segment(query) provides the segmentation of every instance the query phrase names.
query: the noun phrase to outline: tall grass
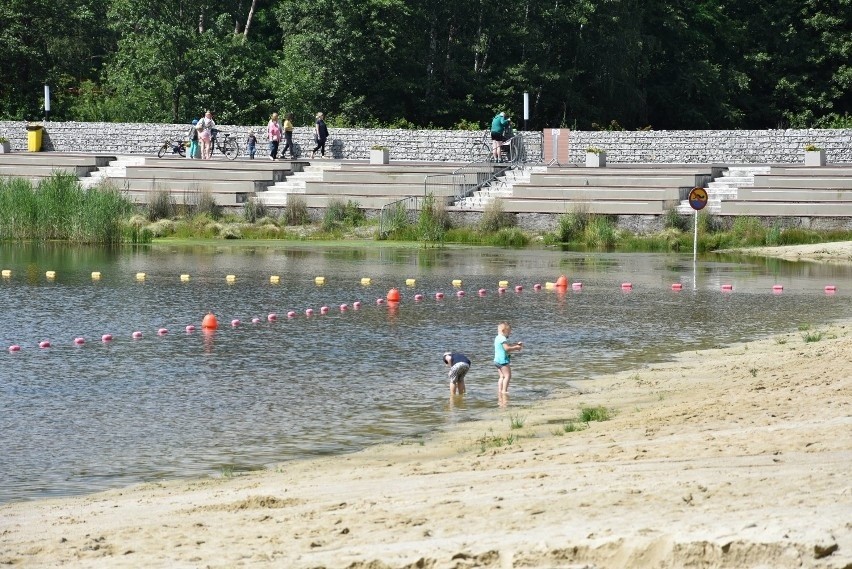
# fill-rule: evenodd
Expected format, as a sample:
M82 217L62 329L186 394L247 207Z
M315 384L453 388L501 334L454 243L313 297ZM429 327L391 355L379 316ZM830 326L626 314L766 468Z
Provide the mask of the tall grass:
M99 243L112 244L121 242L126 239L123 221L132 213L133 205L117 190L109 185L86 191L81 187L76 177L62 173L56 173L35 185L24 179L0 180L0 240L61 240L82 243Z

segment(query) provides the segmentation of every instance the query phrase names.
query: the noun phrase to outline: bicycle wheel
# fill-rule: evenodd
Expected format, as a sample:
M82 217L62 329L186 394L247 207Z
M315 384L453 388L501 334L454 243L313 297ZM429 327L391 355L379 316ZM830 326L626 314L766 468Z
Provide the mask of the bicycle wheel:
M166 152L169 146L168 142L165 142L159 149L157 153L157 158L162 158L163 156Z
M236 159L239 154L239 147L236 141L230 138L228 138L221 144L220 149L226 157L232 160Z
M178 153L180 157L185 158L186 154L186 148L185 144L179 142L178 147Z

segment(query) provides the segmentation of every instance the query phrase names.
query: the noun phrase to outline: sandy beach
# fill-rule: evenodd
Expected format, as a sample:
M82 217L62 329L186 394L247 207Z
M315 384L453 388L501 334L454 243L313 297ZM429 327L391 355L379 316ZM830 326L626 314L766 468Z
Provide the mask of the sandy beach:
M510 404L484 419L424 439L408 439L345 456L286 463L269 470L234 477L146 484L87 496L0 505L0 565L32 567L254 567L383 569L388 568L674 568L679 567L852 568L852 322L842 322L770 337L718 349L680 353L675 360L575 384L560 395L529 407ZM583 410L607 410L608 420L583 422L577 418Z

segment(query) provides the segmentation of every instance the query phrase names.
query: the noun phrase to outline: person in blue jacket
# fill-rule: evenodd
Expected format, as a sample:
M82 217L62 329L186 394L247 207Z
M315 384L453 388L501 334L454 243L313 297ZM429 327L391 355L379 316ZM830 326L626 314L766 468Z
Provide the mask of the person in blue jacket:
M511 123L506 117L504 112L499 112L492 120L491 127L492 150L494 162L498 162L500 159L500 146L506 139L504 132L509 128Z

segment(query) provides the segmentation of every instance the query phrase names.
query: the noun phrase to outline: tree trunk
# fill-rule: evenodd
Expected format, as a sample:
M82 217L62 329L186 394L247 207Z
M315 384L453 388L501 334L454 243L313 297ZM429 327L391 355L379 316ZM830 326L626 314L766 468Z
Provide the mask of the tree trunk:
M243 34L245 40L247 39L250 27L256 7L257 0L252 0L251 6L249 12Z

